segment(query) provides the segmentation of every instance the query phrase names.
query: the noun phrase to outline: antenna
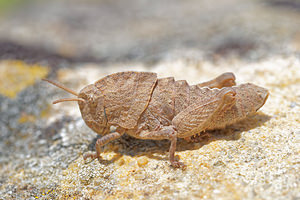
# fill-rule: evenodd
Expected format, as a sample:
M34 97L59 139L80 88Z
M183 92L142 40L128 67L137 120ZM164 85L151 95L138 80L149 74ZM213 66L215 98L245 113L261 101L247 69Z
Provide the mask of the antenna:
M63 98L65 99L60 99L53 102L53 104L60 103L60 102L73 101L80 101L85 102L85 100L81 98Z
M57 87L58 87L76 96L78 96L78 94L74 91L68 88L67 88L61 84L59 83L57 83L53 81L47 79L43 79L41 80L46 81L56 86Z
M68 88L67 88L61 84L47 79L43 79L41 80L46 81L56 86L57 87L58 87L76 96L78 96L78 94L74 91ZM60 103L60 102L73 101L80 101L85 102L85 100L81 98L77 97L79 98L66 98L57 100L53 102L53 104Z

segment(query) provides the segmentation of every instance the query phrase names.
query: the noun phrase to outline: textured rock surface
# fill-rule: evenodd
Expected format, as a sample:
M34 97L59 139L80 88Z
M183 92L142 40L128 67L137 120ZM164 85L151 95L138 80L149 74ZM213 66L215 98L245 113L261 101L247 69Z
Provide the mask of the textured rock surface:
M296 6L289 10L289 5L297 4L297 1L286 1L290 4L282 4L278 1L246 2L231 0L215 5L208 2L188 1L172 3L165 1L150 3L139 1L129 8L120 1L83 2L78 0L70 5L70 1L53 1L30 5L0 19L0 56L0 117L0 199L162 199L300 199L300 146L300 68L299 51L300 47L299 10ZM211 138L198 143L189 143L179 139L176 155L188 166L185 170L170 168L168 160L169 141L151 141L134 139L126 135L104 146L102 162L94 161L84 163L82 153L93 150L97 135L87 128L80 116L78 106L74 102L52 105L52 101L62 97L68 97L69 94L38 80L47 75L78 92L86 84L91 83L108 74L127 70L132 70L157 72L160 77L173 76L177 79L184 79L192 84L207 80L227 71L235 72L237 83L251 82L269 89L270 93L269 99L258 114L225 129L213 131ZM63 8L71 8L68 12Z

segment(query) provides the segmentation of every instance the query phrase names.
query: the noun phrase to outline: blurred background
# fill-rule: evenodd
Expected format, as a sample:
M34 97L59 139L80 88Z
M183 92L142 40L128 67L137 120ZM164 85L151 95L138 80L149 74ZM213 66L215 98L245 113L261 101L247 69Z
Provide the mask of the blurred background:
M17 59L34 62L42 62L60 64L64 62L126 62L131 61L156 62L170 52L180 50L186 51L195 50L207 59L212 60L230 56L236 57L239 59L256 60L275 54L288 54L292 51L300 51L300 2L296 0L253 0L249 1L233 0L223 0L216 3L208 0L189 0L185 1L175 0L162 0L158 1L136 0L125 1L121 0L55 0L51 1L33 0L0 0L0 59Z
M268 114L274 116L273 120L280 119L280 111L299 108L299 85L300 27L300 0L221 0L217 1L205 0L0 0L0 199L35 199L41 197L53 199L83 198L82 192L91 197L98 192L100 196L121 193L129 198L134 196L131 186L119 187L119 174L136 173L128 163L137 162L135 156L144 152L167 154L169 142L141 141L126 137L122 138L106 148L121 147L116 152L123 155L125 170L114 161L109 165L80 165L83 151L93 150L96 135L85 126L75 103L66 103L53 106L50 101L69 96L65 92L41 82L41 77L56 80L77 91L87 84L113 72L128 70L150 71L157 72L159 76L173 76L177 79L186 79L190 83L197 83L214 77L226 71L231 71L237 74L238 82L252 82L269 89L271 95L265 107ZM198 197L212 194L225 199L232 199L232 192L237 192L235 197L252 199L256 196L260 199L267 197L271 198L294 199L298 182L293 169L283 171L280 165L286 160L279 160L280 155L293 155L289 152L298 144L291 139L284 141L279 139L265 144L258 141L268 142L267 136L244 146L250 147L248 153L259 149L259 153L249 153L270 159L261 172L244 162L240 162L234 166L221 168L227 172L219 173L216 168L212 168L211 176L198 177L205 166L223 166L224 163L215 159L228 155L221 154L207 161L200 170L193 169L184 173L170 171L167 163L149 156L148 183L139 173L135 187L141 187L145 198L154 195L176 198ZM271 118L261 114L249 121L251 128L244 125L228 130L233 132L247 130L260 126ZM278 135L286 133L288 139L291 135L281 130L293 130L293 124L287 128L280 125L296 122L293 117L283 123L279 120L269 126L281 131L266 131L262 133ZM182 152L181 156L187 155L184 161L194 157L187 153L195 154L194 159L202 156L202 148L180 143L189 151ZM262 150L277 141L280 143L271 152L279 152L274 157ZM230 178L220 178L221 185L215 185L218 181L213 182L208 178L220 176L221 173ZM272 170L270 166L274 166L274 176L263 174ZM170 184L170 180L175 181L180 179L179 184ZM157 187L146 187L150 184L159 183ZM212 193L214 187L223 192ZM278 185L271 185L272 181L278 181ZM242 179L238 172L246 174ZM207 149L207 155L214 152ZM277 189L288 187L287 191ZM245 166L236 170L235 166ZM232 177L237 185L231 183ZM259 133L250 136L258 137ZM239 153L233 154L240 158ZM246 140L237 140L242 143Z

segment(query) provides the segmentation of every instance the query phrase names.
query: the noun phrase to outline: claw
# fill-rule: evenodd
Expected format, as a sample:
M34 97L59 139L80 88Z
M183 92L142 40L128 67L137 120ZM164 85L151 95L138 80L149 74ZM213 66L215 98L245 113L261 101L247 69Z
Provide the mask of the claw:
M89 153L85 153L83 156L83 159L86 160L87 158L91 158L93 160L97 158L98 158L97 153L96 152L90 153L92 152L87 152Z
M178 161L173 161L172 163L171 161L171 166L175 168L184 168L187 166L183 163Z
M210 138L212 136L207 132L200 132L202 133L198 133L192 136L185 138L184 138L187 142L194 143L198 143L204 140L206 140Z

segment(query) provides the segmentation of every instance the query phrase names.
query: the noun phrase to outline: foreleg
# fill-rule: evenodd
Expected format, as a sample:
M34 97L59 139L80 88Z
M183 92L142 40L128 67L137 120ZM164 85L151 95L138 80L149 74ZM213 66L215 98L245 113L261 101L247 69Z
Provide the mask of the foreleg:
M109 142L118 138L122 136L123 134L124 133L113 132L111 133L110 133L106 135L105 135L96 141L95 147L96 151L97 152L89 153L85 153L83 157L84 159L85 160L90 157L91 159L95 159L96 158L100 159L101 147L108 143Z

